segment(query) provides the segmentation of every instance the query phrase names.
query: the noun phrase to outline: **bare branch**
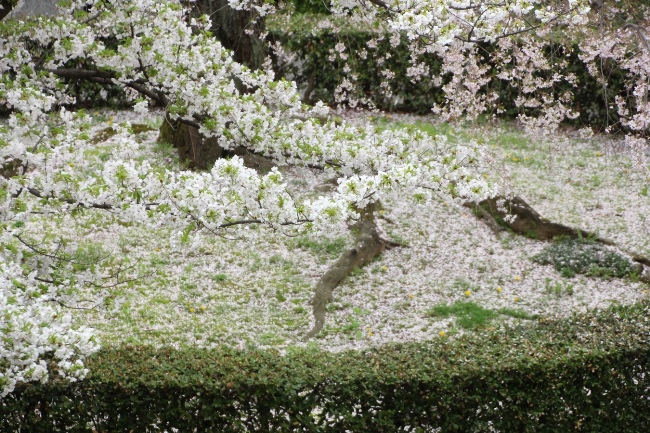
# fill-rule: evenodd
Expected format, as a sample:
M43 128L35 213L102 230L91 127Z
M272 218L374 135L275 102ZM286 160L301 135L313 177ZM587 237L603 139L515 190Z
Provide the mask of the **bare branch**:
M448 5L449 9L460 11L472 10L481 8L490 7L504 7L505 3L504 2L494 3L484 3L482 2L474 5L464 6L460 6Z
M642 41L644 46L649 53L650 53L650 44L643 31L638 25L631 23L627 23L621 28L624 29L631 28L636 31L638 35Z
M253 224L269 224L259 219L249 219L247 220L239 220L221 224L217 228L226 228L238 225ZM284 226L297 225L309 222L313 222L313 220L307 219L299 219L293 222L283 222L278 225Z
M107 210L114 209L114 206L106 203L90 203L86 204L69 198L51 197L44 196L40 190L28 186L27 190L28 192L38 198L42 198L51 199L62 201L66 203L71 204L77 205L81 207L94 208ZM146 205L148 206L156 204L154 203Z
M58 68L60 69L44 69L47 71L61 78L78 79L86 80L100 84L117 84L114 80L117 78L114 72L80 69L76 68L70 69ZM168 104L167 98L160 92L156 92L150 89L146 86L147 80L130 80L122 83L125 85L148 97L157 103L164 106Z
M72 68L73 69L60 68L58 69L45 69L45 71L52 73L57 76L63 78L81 79L96 78L106 78L110 79L115 78L115 73L106 71L91 70Z

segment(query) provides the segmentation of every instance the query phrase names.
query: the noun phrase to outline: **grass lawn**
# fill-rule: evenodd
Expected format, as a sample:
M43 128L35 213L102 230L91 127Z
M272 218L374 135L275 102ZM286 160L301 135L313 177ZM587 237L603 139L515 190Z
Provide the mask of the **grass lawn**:
M104 345L139 344L212 347L222 345L283 348L310 345L333 351L379 345L390 342L448 338L518 320L533 324L539 318L607 307L614 303L629 304L648 296L648 287L633 277L605 278L580 274L572 276L531 260L550 244L505 232L498 240L485 224L476 219L468 209L440 201L418 205L396 194L382 202L380 224L388 237L406 246L388 251L350 277L336 289L324 329L314 341L302 341L312 322L310 300L315 282L352 239L345 228L334 236L295 236L251 226L237 233L238 240L206 233L184 240L167 228L125 224L107 212L91 211L40 220L33 227L33 239L63 239L68 247L76 249L81 272L100 262L105 269L117 270L124 284L105 289L90 288L71 295L76 301L75 320L95 328ZM611 137L581 138L574 130L535 138L507 125L434 125L424 118L379 116L352 121L372 121L388 127L418 128L456 140L483 141L493 158L493 175L505 191L520 195L545 218L596 233L617 243L624 251L650 257L650 200L647 180L634 170L622 141ZM141 146L130 155L169 169L180 168L173 148L156 142L161 113L101 112L94 113L95 135L112 124L128 120L153 127L137 134ZM296 196L316 197L326 180L308 168L284 168L285 176ZM111 158L115 147L110 134L102 134L85 158L96 159L98 165Z

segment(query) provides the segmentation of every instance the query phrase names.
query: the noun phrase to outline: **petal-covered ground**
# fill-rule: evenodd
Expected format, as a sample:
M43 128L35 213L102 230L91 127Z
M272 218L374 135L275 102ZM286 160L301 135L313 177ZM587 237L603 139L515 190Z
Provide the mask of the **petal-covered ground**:
M383 202L380 223L388 238L405 246L389 250L348 278L336 289L323 332L311 342L302 341L312 322L310 300L315 282L353 239L345 229L335 236L295 236L252 226L244 230L245 240L233 240L205 233L184 243L169 228L120 223L111 213L90 211L58 220L50 218L35 226L35 231L73 240L86 254L114 262L125 284L77 294L76 321L95 327L104 344L136 343L209 346L225 344L284 347L310 344L331 350L366 347L390 342L452 337L473 328L497 326L504 321L530 321L538 317L569 314L573 311L607 307L614 303L628 304L648 296L647 286L633 278L564 277L552 266L541 266L530 259L550 244L505 232L499 239L467 209L440 201L419 205L396 194ZM633 169L628 155L618 138L581 138L572 132L534 139L509 126L432 126L427 120L406 117L398 119L358 119L354 121L380 121L388 127L415 127L448 135L451 140L478 139L483 141L496 159L492 170L505 190L521 196L545 218L592 232L616 242L624 252L650 256L650 200L647 180ZM318 196L326 180L307 168L282 169L296 196ZM173 149L156 143L157 131L139 133L141 157L168 168L179 167ZM96 132L108 127L107 123L126 121L159 125L161 113L95 112ZM110 134L97 142L96 152L110 157L111 141Z

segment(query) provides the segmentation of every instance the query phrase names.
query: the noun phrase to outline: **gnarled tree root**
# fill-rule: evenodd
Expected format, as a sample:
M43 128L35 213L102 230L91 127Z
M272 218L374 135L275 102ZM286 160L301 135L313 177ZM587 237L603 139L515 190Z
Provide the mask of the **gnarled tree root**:
M499 196L484 200L478 203L472 202L465 202L464 206L474 210L476 215L485 221L498 238L501 231L508 229L516 233L525 235L534 239L543 240L550 240L558 236L564 236L572 239L587 238L605 245L614 246L624 253L630 256L635 263L639 276L642 281L650 283L650 259L629 252L616 245L613 241L600 237L593 233L549 221L543 218L526 202L521 197L508 198ZM507 219L508 214L515 216L514 221ZM503 206L497 206L497 202L503 200Z
M306 334L305 339L310 339L321 331L325 322L327 304L331 302L334 290L340 282L344 279L356 268L370 262L385 250L400 245L382 238L375 217L376 204L372 204L360 211L360 218L351 228L356 235L353 247L343 252L334 264L328 269L315 286L315 291L312 301L314 324L312 329Z
M498 196L476 203L467 201L464 206L475 210L479 217L485 219L487 224L495 233L507 228L517 233L539 240L550 240L558 236L562 236L574 239L582 237L591 239L607 245L614 245L611 241L599 237L592 233L549 221L543 218L526 202L521 197L507 198ZM513 222L508 220L508 215L516 216ZM499 208L496 203L503 199L503 205Z

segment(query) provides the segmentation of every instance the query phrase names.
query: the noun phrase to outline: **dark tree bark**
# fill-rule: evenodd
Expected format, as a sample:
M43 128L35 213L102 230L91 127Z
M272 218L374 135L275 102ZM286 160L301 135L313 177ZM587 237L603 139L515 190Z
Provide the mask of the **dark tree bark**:
M206 138L201 135L196 127L190 126L177 121L172 120L165 116L159 135L159 141L170 143L177 149L180 160L187 162L189 167L194 169L205 170L218 159L222 157L224 153L223 149L219 144L217 138Z
M560 224L551 222L541 217L529 204L519 197L507 199L501 195L493 198L484 200L478 203L465 203L464 206L474 209L477 213L495 233L507 228L517 233L539 240L550 240L558 236L563 236L575 239L579 237L591 238L605 244L612 245L610 241L599 238L594 234ZM514 221L509 222L505 219L509 214L516 217ZM503 209L499 209L496 203L500 200L504 200Z
M255 11L247 10L240 11L232 9L228 4L228 0L201 0L198 7L201 12L209 15L212 21L211 32L222 43L224 47L234 52L234 58L237 62L245 65L252 69L260 69L267 55L266 43L260 37L264 33L265 25L264 19L258 16Z
M211 31L225 48L232 50L236 61L253 69L260 69L267 55L266 45L261 38L264 28L264 20L251 10L238 11L230 7L227 0L201 0L197 2L187 3L186 6L191 7L194 13L198 15L206 14L210 16L212 23ZM178 149L179 158L183 161L187 161L191 168L202 169L209 168L217 159L230 154L222 149L217 139L213 138L205 138L201 135L196 127L178 122L171 122L166 118L160 130L160 140L168 142ZM240 84L236 82L236 86L241 93L245 91ZM243 149L237 149L235 153L242 153Z
M0 0L0 5L3 9L0 9L0 20L4 19L5 16L10 13L13 8L13 1L11 0Z

